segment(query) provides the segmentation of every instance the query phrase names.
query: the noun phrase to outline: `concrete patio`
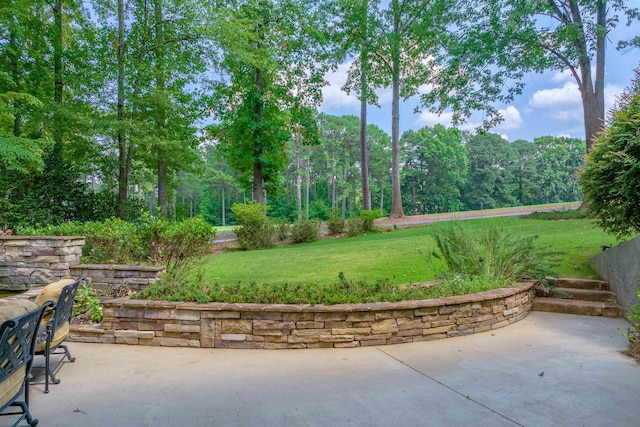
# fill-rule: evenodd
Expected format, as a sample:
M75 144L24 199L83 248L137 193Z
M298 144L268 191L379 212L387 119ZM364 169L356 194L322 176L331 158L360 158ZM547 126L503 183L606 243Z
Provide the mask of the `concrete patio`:
M628 347L625 334L628 323L621 319L534 312L523 320L505 328L469 336L436 341L368 348L270 351L151 347L101 344L69 343L77 362L64 364L59 371L60 384L51 386L51 392L45 396L42 383L32 386L31 410L42 426L178 426L195 425L218 426L442 426L640 426L640 364L620 353ZM13 417L1 417L0 425L10 425Z

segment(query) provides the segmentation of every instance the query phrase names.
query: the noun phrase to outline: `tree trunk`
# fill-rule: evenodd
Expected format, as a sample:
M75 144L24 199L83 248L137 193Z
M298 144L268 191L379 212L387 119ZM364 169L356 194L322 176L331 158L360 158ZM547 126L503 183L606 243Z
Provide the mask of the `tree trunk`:
M253 200L264 205L266 202L263 183L263 167L260 157L262 154L262 149L255 144L254 145L254 162L253 175L252 194ZM260 129L254 132L254 143L262 136L257 134L258 132L262 132L262 126L264 119L264 114L263 110L264 106L262 97L264 90L264 83L261 69L255 67L255 80L257 96L257 99L255 107L256 121Z
M606 0L599 0L598 2L597 19L596 17L598 27L602 29L598 34L596 44L596 75L594 89L595 101L597 112L597 117L592 117L593 123L592 128L587 137L587 153L593 145L595 137L603 130L604 126L605 111L604 102L604 81L605 61L606 39Z
M363 21L365 27L363 31L363 37L361 41L361 52L360 89L360 150L361 172L362 202L362 210L371 210L371 200L369 187L368 168L367 131L367 99L368 89L367 80L368 66L367 29L366 18ZM364 0L365 15L368 8L368 1Z
M225 192L225 186L223 182L221 189L221 216L222 226L226 226L226 213Z
M9 47L8 52L10 52L9 58L11 71L13 80L16 86L15 91L20 92L22 88L20 87L22 86L19 81L18 59L20 54L18 51L18 44L13 29L10 34ZM14 115L13 132L13 136L20 137L22 132L21 129L21 116L19 112L20 108L16 108ZM15 101L16 103L19 101Z
M302 182L301 171L302 167L301 163L300 146L300 139L297 134L294 136L296 151L295 150L296 158L296 190L297 212L297 216L298 222L302 222L302 199L301 188Z
M598 34L596 40L596 67L595 85L592 75L589 47L586 40L584 24L578 2L574 1L569 2L572 23L579 29L573 43L578 53L580 78L574 75L578 84L582 98L585 136L587 144L587 152L589 152L597 135L604 128L604 78L606 35L606 0L597 0L596 22L598 27Z
M54 15L55 34L54 39L54 102L56 106L53 116L54 142L52 157L54 168L58 167L62 169L63 122L63 118L61 113L62 109L64 85L63 78L63 36L62 13L62 0L55 0L53 11ZM54 172L55 176L59 175Z
M310 166L309 159L307 159L306 175L305 180L306 186L305 193L306 204L305 208L306 210L305 214L306 220L309 220L309 215L310 193Z
M252 196L253 200L261 204L266 204L266 200L263 182L262 164L259 160L254 163L253 173Z
M254 132L254 165L253 172L252 195L254 201L266 205L266 200L264 188L264 183L263 166L260 159L263 153L262 147L256 142L264 136L262 126L264 122L264 78L262 70L258 67L254 68L254 78L256 94L255 109L255 120L257 124L257 128ZM258 36L258 40L256 44L256 52L260 52L262 48L264 41L263 23L259 23L257 31ZM266 16L266 6L264 2L260 2L260 12L261 16Z
M157 181L158 189L158 196L159 218L166 218L168 211L167 183L167 166L166 162L161 154L159 153L157 165L158 183Z
M343 196L341 202L341 214L342 218L345 218L346 216L346 200L347 196ZM343 170L343 182L346 182L347 178L347 174L346 170Z
M392 205L390 215L391 218L399 218L404 216L401 193L400 180L399 149L399 128L400 74L400 10L397 0L392 0L392 5L394 12L394 25L391 43L392 79Z
M163 29L163 19L162 0L156 0L155 7L155 40L156 46L155 50L156 56L156 75L157 91L162 94L165 90L164 60L163 43L164 34ZM157 152L158 196L159 218L166 218L168 213L168 170L166 156L163 146L157 146ZM166 137L162 131L166 126L166 112L163 106L158 106L157 119L156 123L160 134L160 138Z
M129 168L127 161L127 149L126 138L123 127L124 123L124 92L125 70L125 62L124 57L125 53L124 38L124 0L118 0L118 50L117 54L118 62L117 91L117 112L118 128L117 135L119 172L118 173L118 189L117 212L119 218L126 221L127 215L128 181Z
M412 179L412 196L413 214L416 215L417 213L417 199L416 190L415 179Z

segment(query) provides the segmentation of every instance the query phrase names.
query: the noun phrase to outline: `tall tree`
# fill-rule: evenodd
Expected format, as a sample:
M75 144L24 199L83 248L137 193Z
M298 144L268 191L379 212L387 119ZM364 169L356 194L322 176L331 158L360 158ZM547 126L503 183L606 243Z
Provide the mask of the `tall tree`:
M482 209L489 209L515 205L516 201L513 195L513 188L514 182L512 178L510 165L513 164L516 153L512 145L499 135L491 133L479 133L471 138L465 145L467 151L468 167L467 182L463 189L462 198L465 208L469 210Z
M585 141L577 138L557 137L546 136L534 139L533 143L536 147L539 154L535 166L536 174L535 179L541 199L539 203L549 203L580 200L582 196L577 179L577 174L583 163L583 159L586 153Z
M232 166L242 173L246 184L251 184L253 200L265 204L265 189L277 189L280 174L286 165L285 149L293 130L300 133L308 144L316 140L314 120L310 110L320 103L320 89L323 84L323 60L324 40L319 31L321 17L313 3L302 0L240 0L218 10L224 59L220 62L224 78L216 87L215 111L220 123L215 134L221 144L221 150Z
M505 0L475 0L460 3L457 25L450 35L445 57L440 62L442 69L433 81L434 90L423 96L423 106L437 112L452 108L457 121L474 110L482 109L488 112L491 118L487 123L493 123L501 117L492 102L508 102L523 89L522 77L527 73L549 70L569 71L577 83L582 99L585 135L589 149L595 136L604 126L604 99L605 53L608 32L618 21L618 13L630 10L624 0L594 0L590 1L570 0L527 1Z
M379 42L378 34L381 28L379 4L379 0L336 0L335 4L336 8L335 12L338 17L337 31L339 60L343 60L346 55L355 54L356 58L349 72L348 78L343 89L348 93L354 92L358 95L360 102L360 163L362 196L362 210L371 210L371 199L369 185L369 164L367 144L367 109L369 104L377 105L377 97L370 84L370 77L372 70L370 58L371 52L376 50Z
M10 101L7 105L12 119L12 133L18 146L23 143L32 143L34 152L44 147L37 140L51 139L53 143L42 155L44 166L42 174L32 173L21 181L8 197L21 207L19 214L20 220L56 222L68 219L79 219L93 208L84 198L84 187L79 167L88 165L89 136L92 118L87 99L94 94L96 85L89 67L92 58L90 22L78 1L53 2L13 0L2 9L0 30L0 59L2 63L0 75L0 97Z
M320 147L324 152L326 165L324 169L327 176L328 190L332 212L340 209L342 217L346 216L348 198L356 199L356 190L358 186L354 179L359 176L358 162L360 157L359 148L359 133L360 125L359 118L351 115L341 116L322 115L319 117Z
M381 35L382 41L379 50L372 52L376 59L372 67L373 83L377 86L391 87L392 93L391 133L392 147L392 198L391 217L402 217L404 213L402 203L400 180L400 147L399 143L400 99L406 99L417 94L420 86L429 83L432 74L437 71L432 60L434 54L441 49L439 39L440 35L446 33L453 2L447 0L390 0L387 8L382 14L383 28Z
M117 71L112 74L121 80L121 66L125 67L124 107L126 120L117 119L117 133L119 168L119 196L124 197L133 156L155 171L158 214L166 217L173 198L172 192L176 182L174 178L177 171L192 171L198 162L197 143L195 123L206 115L204 99L199 91L192 88L207 67L206 40L202 34L203 16L211 2L198 2L190 0L136 0L125 9L124 64L117 63ZM121 43L114 43L113 57L120 54ZM118 24L117 39L121 39L121 28ZM120 109L121 94L116 101ZM123 128L127 133L121 135Z
M127 136L124 128L125 118L125 80L126 76L125 59L125 19L124 0L117 0L118 33L117 52L117 118L118 124L117 131L118 161L118 190L117 209L118 217L125 221L127 217L127 207L129 176L129 171L131 163L131 156L132 148L131 144L127 144Z
M391 149L391 140L389 135L377 125L369 124L367 127L368 145L369 169L371 178L372 198L372 207L377 207L383 216L390 211L390 197L391 192L390 169L389 161Z
M460 189L464 186L467 170L467 160L465 148L463 144L463 134L455 129L448 129L441 125L437 125L433 128L426 127L416 131L408 131L403 134L401 142L404 149L403 164L403 183L405 199L411 201L412 214L420 214L438 212L455 212L460 210Z

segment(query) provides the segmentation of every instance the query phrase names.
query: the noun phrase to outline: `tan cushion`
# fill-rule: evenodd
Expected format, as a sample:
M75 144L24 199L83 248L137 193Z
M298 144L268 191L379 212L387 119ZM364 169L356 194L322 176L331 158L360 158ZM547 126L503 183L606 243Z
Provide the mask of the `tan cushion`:
M37 305L31 301L25 298L15 298L17 299L5 300L0 300L0 325L7 320L12 319L27 313L37 308Z
M56 304L61 293L63 288L68 285L72 284L76 281L73 279L62 279L62 280L52 283L44 287L41 293L36 297L35 302L36 305L40 306L46 302L52 300Z
M36 305L40 306L48 301L53 301L55 305L57 303L63 288L68 285L72 284L76 281L73 279L62 279L62 280L52 283L44 287L40 294L36 297L35 302ZM42 318L41 325L46 325L49 320L53 318L54 312L48 308L45 310L45 314Z
M55 334L50 344L50 348L54 348L57 345L63 342L68 336L70 331L70 327L69 322L66 322L57 329ZM46 342L44 342L36 348L35 352L43 352L46 347Z
M25 378L26 369L26 365L24 365L13 373L3 381L0 384L0 407L1 407L10 402L13 397L20 391L22 385Z

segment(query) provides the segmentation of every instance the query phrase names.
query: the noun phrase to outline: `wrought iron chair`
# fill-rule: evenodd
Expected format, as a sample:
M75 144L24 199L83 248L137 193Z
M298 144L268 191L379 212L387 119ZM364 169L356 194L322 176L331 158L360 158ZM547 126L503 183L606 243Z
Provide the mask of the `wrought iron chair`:
M65 357L71 362L75 361L68 348L64 343L69 334L69 329L73 306L75 297L79 284L84 281L84 275L76 280L68 279L47 286L38 297L35 304L41 304L43 299L50 299L54 304L53 309L44 313L43 322L47 329L46 339L38 342L35 353L37 355L41 355L45 357L45 393L49 393L49 383L58 384L61 380L55 377L55 373L62 363ZM51 366L50 357L56 354L62 354L63 356L53 369ZM64 352L57 352L58 348Z
M21 415L12 426L16 427L24 418L30 426L38 425L38 420L32 417L29 408L29 382L34 355L36 339L43 329L40 325L41 319L45 310L54 304L49 302L39 307L34 305L35 309L12 319L4 321L0 327L0 411L0 415ZM3 412L10 407L19 407L22 412ZM24 393L24 400L17 400Z

